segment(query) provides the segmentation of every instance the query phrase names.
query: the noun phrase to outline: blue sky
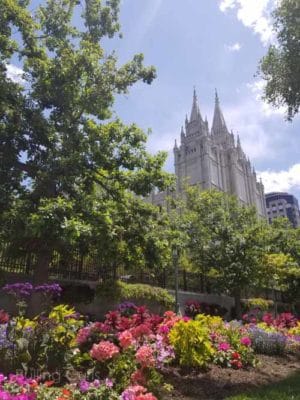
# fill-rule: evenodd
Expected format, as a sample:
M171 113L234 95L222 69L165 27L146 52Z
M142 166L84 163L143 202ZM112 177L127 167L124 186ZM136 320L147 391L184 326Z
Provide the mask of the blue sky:
M120 17L122 27L123 39L115 39L106 43L107 50L115 49L121 63L127 62L135 53L143 52L145 56L145 64L156 66L158 78L150 85L138 84L131 88L128 96L119 96L116 100L114 109L116 114L127 123L134 122L146 130L151 128L148 144L149 151L167 150L169 154L165 169L173 173L173 159L172 150L175 138L179 139L181 126L184 122L185 116L191 110L193 86L196 87L201 112L211 124L214 101L214 92L217 87L222 108L228 128L240 136L243 148L262 178L267 191L279 190L288 191L300 198L300 118L296 117L292 123L285 122L282 110L276 110L261 101L260 96L263 83L260 78L254 76L260 59L265 53L269 44L274 41L270 21L270 12L274 6L276 0L122 0ZM11 66L11 75L15 72ZM40 3L36 0L32 3Z
M242 146L258 172L260 172L267 191L274 190L287 190L300 198L300 117L296 117L292 123L284 121L283 110L276 110L261 101L260 96L263 82L255 75L260 58L265 54L268 44L274 40L270 22L270 11L274 6L276 0L123 0L121 7L121 19L123 39L114 41L112 46L117 50L121 62L127 61L134 53L144 52L146 64L153 64L157 69L158 77L152 85L139 84L132 88L128 96L122 96L117 99L115 106L116 113L127 122L135 122L145 129L151 128L152 132L149 138L148 149L153 152L162 149L169 152L166 169L173 172L173 159L172 150L175 138L179 139L180 129L184 122L185 114L190 113L193 87L195 84L202 115L207 115L211 124L214 101L214 89L218 89L221 104L228 127L240 135Z

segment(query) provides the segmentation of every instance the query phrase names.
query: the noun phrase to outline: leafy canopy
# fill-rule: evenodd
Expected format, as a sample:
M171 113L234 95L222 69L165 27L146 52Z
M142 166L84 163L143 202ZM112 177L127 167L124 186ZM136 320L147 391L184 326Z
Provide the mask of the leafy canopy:
M59 250L79 244L83 246L95 237L105 239L114 235L112 225L114 210L123 202L138 215L145 212L145 207L139 208L134 195L146 195L154 188L165 189L173 180L162 169L166 156L163 152L153 156L147 153L145 146L147 135L134 124L126 126L118 118L113 117L112 108L116 94L128 93L130 86L139 81L151 83L155 76L155 68L143 66L143 54L135 55L132 60L120 67L115 53L106 53L102 41L119 33L119 0L48 0L40 4L34 13L29 0L2 0L0 20L0 140L1 144L0 193L0 235L16 249L37 252L41 257L42 265L48 264L53 250ZM24 72L21 83L14 81L7 76L7 66L16 57L20 59ZM73 20L81 21L74 26Z
M274 20L274 30L276 34L277 44L270 46L267 53L262 59L260 63L260 74L266 82L265 93L264 91L265 99L276 107L285 106L287 119L292 120L294 116L298 113L300 104L300 5L299 0L281 0L273 14Z

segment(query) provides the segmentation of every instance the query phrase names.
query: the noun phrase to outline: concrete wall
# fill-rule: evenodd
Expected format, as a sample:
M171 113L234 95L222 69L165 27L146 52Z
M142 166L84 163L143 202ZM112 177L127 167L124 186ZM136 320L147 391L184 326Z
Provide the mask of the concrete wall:
M187 300L195 300L199 302L205 302L211 304L217 304L226 308L229 312L234 305L234 301L232 297L212 294L202 294L196 293L179 291L179 305L181 314L184 314L184 307ZM112 299L100 299L95 297L93 301L89 303L78 303L74 302L74 306L77 311L83 314L87 314L92 316L95 318L101 318L109 311L116 308L119 302ZM4 309L14 316L17 310L14 300L13 299L0 291L0 309ZM141 298L139 299L135 299L127 300L133 302L138 305L146 305L152 312L161 314L167 309L156 302L145 300ZM170 294L174 297L174 291L169 290Z
M180 312L184 315L184 308L186 301L191 300L195 300L199 302L204 302L210 304L217 304L227 309L229 314L231 309L234 305L234 299L231 297L224 295L209 294L201 293L187 292L179 291L179 298L178 296ZM173 290L169 290L170 294L175 295L175 293Z

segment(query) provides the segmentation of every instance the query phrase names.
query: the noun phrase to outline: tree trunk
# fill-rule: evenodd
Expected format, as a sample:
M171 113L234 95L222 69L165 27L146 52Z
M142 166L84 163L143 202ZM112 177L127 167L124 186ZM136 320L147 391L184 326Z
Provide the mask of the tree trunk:
M34 275L34 279L33 279L35 284L45 283L48 281L49 275L49 267L52 257L52 251L49 249L44 249L38 253L36 266L35 268Z
M238 288L234 290L234 295L235 307L236 317L239 321L241 319L242 315L241 297L241 290Z

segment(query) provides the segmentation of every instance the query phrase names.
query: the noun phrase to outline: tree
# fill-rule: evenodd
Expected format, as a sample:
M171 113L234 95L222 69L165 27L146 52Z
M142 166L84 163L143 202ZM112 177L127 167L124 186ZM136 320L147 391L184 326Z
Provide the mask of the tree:
M275 291L276 289L286 294L286 296L291 303L295 303L299 299L300 289L300 267L289 254L279 253L264 254L261 271L262 275L262 283L263 287L267 287L273 289L274 293L275 307L275 314L277 314L277 299Z
M53 252L76 246L87 247L97 239L98 243L109 244L108 249L116 249L118 240L109 240L113 237L122 240L113 224L114 210L123 203L128 203L127 194L146 195L155 187L165 189L171 182L170 176L161 170L166 156L163 152L151 157L146 151L145 146L147 135L134 124L126 126L117 118L112 118L112 106L116 94L126 93L131 85L140 80L150 84L155 76L154 67L143 67L143 57L140 53L123 66L118 66L116 54L106 54L102 44L105 39L114 37L120 30L118 20L119 0L48 0L42 3L32 16L29 0L2 0L0 20L0 132L1 154L0 233L2 240L9 243L14 250L35 252L37 256L36 281L45 280ZM7 75L7 65L13 57L19 57L24 68L23 84L13 82ZM78 18L81 12L81 18L77 26L73 25L74 17ZM136 214L136 219L144 212L141 208ZM138 204L130 201L132 211Z
M262 284L267 287L279 290L283 293L285 300L295 304L300 298L300 229L293 228L290 222L287 218L276 218L272 223L269 229L268 240L268 250L263 260L262 267L262 273L263 277Z
M261 76L266 82L266 86L264 92L264 98L276 107L285 106L288 108L286 114L288 120L292 120L294 116L298 113L300 104L300 5L299 0L281 0L278 6L273 13L274 21L274 28L278 44L270 46L267 53L262 59L260 63L259 70Z
M215 191L207 191L201 192L196 188L191 188L187 193L187 208L189 212L188 216L190 220L189 237L189 250L193 263L201 268L201 273L206 277L213 275L220 291L228 293L234 297L237 317L241 317L241 296L243 289L256 285L264 250L266 223L258 218L254 207L247 207L240 205L236 197Z

